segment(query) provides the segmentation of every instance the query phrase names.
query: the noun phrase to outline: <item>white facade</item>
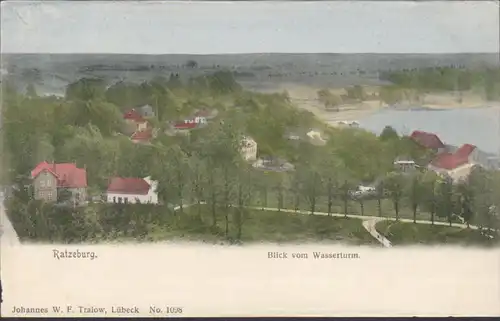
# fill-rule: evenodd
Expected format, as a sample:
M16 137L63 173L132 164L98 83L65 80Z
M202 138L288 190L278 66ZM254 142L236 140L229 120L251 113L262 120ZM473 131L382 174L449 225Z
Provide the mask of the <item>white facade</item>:
M241 148L241 153L243 158L247 161L253 161L257 160L257 144L252 138L248 137L244 137L242 141Z
M403 172L407 172L412 171L419 167L413 160L398 160L394 162L395 167L399 170Z
M452 179L454 183L456 183L467 178L473 169L477 165L469 163L468 163L451 170L449 170L429 165L428 168L429 169L433 171L437 174L441 176L448 176Z
M136 123L137 127L136 126L137 130L138 131L143 131L147 129L148 127L148 122L146 121L143 122L139 123Z
M311 130L306 134L309 138L318 140L323 142L327 142L326 141L322 136L320 132L315 130Z
M107 193L106 197L107 203L129 203L133 204L138 203L147 204L145 203L154 204L158 204L158 195L156 191L158 183L150 179L150 176L143 179L151 186L147 194L141 194L119 193Z
M193 119L185 120L184 122L187 124L207 124L207 119L205 117L197 116Z

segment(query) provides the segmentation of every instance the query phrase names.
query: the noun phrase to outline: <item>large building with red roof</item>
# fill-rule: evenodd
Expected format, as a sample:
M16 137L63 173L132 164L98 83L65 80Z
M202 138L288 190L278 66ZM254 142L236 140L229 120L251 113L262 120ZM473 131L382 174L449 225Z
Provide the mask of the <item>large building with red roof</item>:
M38 164L31 172L31 178L33 179L34 195L34 199L43 200L50 202L56 202L64 189L71 193L70 199L77 204L82 204L86 202L87 194L87 174L85 168L79 168L73 163L49 163L44 161Z
M445 150L446 146L436 134L425 132L426 131L414 130L410 136L411 139L419 145L427 149L433 150L437 152L441 152Z
M470 171L478 162L478 151L475 145L465 144L453 152L443 152L435 157L428 166L428 168L440 174L446 174L452 177L455 181L466 177Z
M121 203L126 204L143 203L158 204L157 186L157 182L150 179L150 177L140 178L132 178L115 177L111 178L107 189L106 198L108 203Z

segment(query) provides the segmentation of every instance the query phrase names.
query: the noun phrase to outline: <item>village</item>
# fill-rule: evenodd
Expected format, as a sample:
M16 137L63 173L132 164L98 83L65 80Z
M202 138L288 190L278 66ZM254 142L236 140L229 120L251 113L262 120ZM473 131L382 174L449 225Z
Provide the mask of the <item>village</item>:
M36 166L31 172L31 178L33 182L33 199L49 202L60 202L74 206L81 206L93 201L112 203L135 204L159 204L157 189L158 183L149 177L109 177L109 184L106 190L98 195L90 195L87 191L87 177L86 168L79 168L73 163L51 163L44 161ZM494 169L496 164L489 159L486 155L482 155L475 146L467 143L459 147L451 146L444 143L436 134L415 130L409 137L413 142L422 148L433 153L434 157L426 162L398 158L394 160L394 170L403 173L426 170L432 171L444 178L450 178L455 184L465 180L475 167ZM147 118L155 117L153 107L149 105L144 105L129 110L123 114L123 118L126 122L131 141L138 144L148 144L158 133L158 129L152 127ZM241 157L254 168L268 171L285 172L294 170L294 165L286 160L264 156L259 159L257 141L246 135L241 141L240 149ZM171 135L189 135L189 132L204 127L210 122L217 121L218 110L204 110L197 110L191 118L170 122L164 134ZM326 140L319 130L311 129L302 135L295 133L287 133L286 138L291 141L305 139L312 144L319 146L325 144ZM373 194L377 187L372 185L359 185L349 192L354 197Z
M450 237L457 242L489 242L498 229L497 164L490 156L465 140L459 147L449 144L434 133L415 128L407 134L399 133L389 126L377 134L366 129L357 121L347 120L331 124L295 104L287 92L262 93L243 88L228 70L183 80L175 74L138 83L123 82L107 83L97 78L82 78L68 85L64 97L38 95L34 88L27 88L26 93L5 87L4 129L7 139L8 184L13 187L5 199L6 213L22 239L66 242L99 241L120 239L149 240L194 239L205 242L230 242L320 240L324 238L356 244L390 244L385 235L394 241L394 233L411 242L425 238L441 243L440 232L421 232L427 224L437 229L446 227ZM489 231L486 237L467 226ZM418 225L418 230L408 225L408 221ZM454 238L459 231L465 236Z

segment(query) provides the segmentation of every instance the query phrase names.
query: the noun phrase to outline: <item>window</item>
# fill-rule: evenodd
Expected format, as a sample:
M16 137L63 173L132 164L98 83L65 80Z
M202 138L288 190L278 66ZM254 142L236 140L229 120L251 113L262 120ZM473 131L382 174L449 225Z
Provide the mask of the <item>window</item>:
M47 194L47 199L52 200L53 195L52 192L53 191L49 191Z
M46 183L46 186L49 187L51 186L51 181L49 178Z
M128 198L125 197L124 199L124 203L127 204L128 204Z
M41 180L40 183L40 187L45 187L46 183L44 180Z
M113 203L116 203L116 197L113 197Z
M122 197L118 197L118 203L122 203Z

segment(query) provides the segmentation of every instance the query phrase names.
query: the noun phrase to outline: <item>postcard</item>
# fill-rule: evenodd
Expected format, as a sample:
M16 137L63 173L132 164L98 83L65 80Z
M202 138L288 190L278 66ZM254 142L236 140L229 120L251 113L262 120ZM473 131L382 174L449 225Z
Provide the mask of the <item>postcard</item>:
M496 316L500 314L500 67L498 2L311 1L275 2L155 2L5 1L1 3L1 242L1 315L9 317L207 317L294 316Z

